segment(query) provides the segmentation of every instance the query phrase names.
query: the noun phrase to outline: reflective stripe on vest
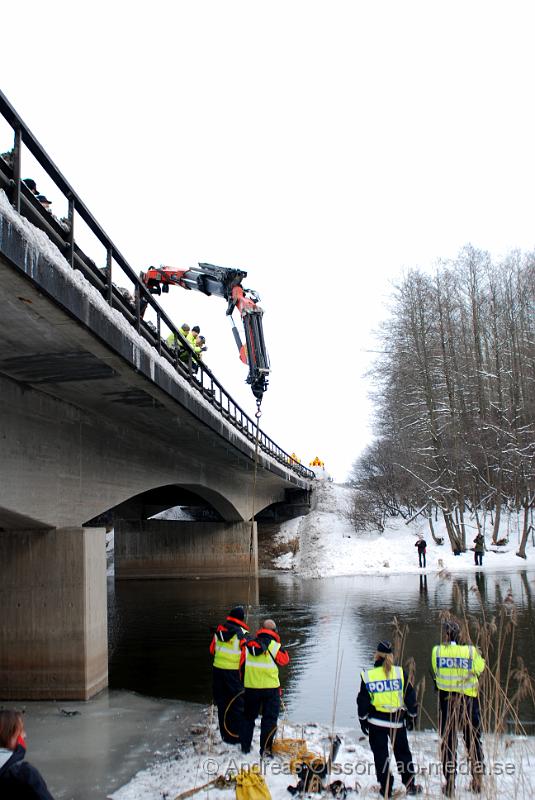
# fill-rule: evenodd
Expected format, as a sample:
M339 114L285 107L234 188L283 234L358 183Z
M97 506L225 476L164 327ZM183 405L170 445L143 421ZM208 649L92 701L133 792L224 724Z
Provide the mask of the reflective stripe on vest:
M221 641L216 635L215 652L214 657L213 666L220 669L234 670L238 670L240 665L240 640L236 634L227 642Z
M252 655L246 647L246 653L244 679L244 688L260 689L275 688L280 686L279 674L278 667L274 660L281 646L280 644L271 639L267 651L257 656Z
M404 708L404 680L402 668L394 665L388 677L383 666L379 666L361 673L362 678L370 695L370 699L371 703L377 711L388 713L392 713Z
M399 729L405 727L405 721L393 721L391 717L391 720L381 719L371 716L370 715L367 719L368 722L374 725L379 727L383 727L391 729Z
M459 693L477 697L478 679L474 671L474 648L470 645L455 645L439 645L434 648L434 660L437 688L442 691Z

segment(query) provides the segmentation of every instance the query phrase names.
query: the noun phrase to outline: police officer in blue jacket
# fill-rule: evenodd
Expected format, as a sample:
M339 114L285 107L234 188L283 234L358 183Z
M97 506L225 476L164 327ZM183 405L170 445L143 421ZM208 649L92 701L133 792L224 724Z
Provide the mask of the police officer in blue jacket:
M395 758L407 795L414 795L422 793L422 787L415 782L416 767L413 762L407 736L407 730L412 730L418 709L415 691L404 670L399 666L395 665L391 642L382 641L377 644L373 668L361 672L361 684L357 699L357 705L359 720L363 733L368 736L374 758L375 768L381 796L387 798L392 796L394 780L390 772L389 738L391 740Z

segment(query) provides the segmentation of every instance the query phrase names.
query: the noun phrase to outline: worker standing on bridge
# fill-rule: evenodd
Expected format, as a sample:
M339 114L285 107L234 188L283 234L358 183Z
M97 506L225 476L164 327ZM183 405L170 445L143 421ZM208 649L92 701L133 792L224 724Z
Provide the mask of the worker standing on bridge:
M205 352L207 349L205 345L205 338L199 334L199 326L194 326L188 334L186 338L191 348L200 361L202 357L202 352ZM183 348L179 355L180 360L185 364L189 363L191 354L188 348ZM194 373L196 373L198 369L197 360L193 358L191 366Z
M28 188L33 195L36 196L40 194L38 189L37 188L35 180L31 178L25 178L27 179L23 179L23 182Z
M266 619L254 638L243 643L242 662L244 666L244 677L245 697L244 716L241 735L241 748L243 753L250 752L256 717L262 713L260 735L260 755L264 757L272 757L272 744L276 734L281 695L279 675L279 666L286 666L289 662L289 656L283 647L274 620Z
M36 194L38 195L35 195L36 200L50 213L52 214L51 208L52 202L45 197L47 196L40 194Z
M244 702L243 695L243 686L240 674L241 644L249 629L244 620L245 615L242 605L232 608L224 623L218 626L211 641L210 652L213 657L213 697L218 709L218 715L220 731L223 741L232 744L239 744L243 715Z
M190 333L190 327L188 323L183 323L181 327L179 328L179 332L183 337L183 338L187 340L188 336Z
M200 327L196 324L191 330L186 337L187 341L191 344L192 347L195 347L196 341L200 333Z
M174 333L171 333L167 338L166 343L170 348L174 348L176 346L179 350L181 346ZM183 323L183 325L179 328L179 332L185 340L187 338L190 332L190 327L188 323Z
M202 353L207 351L207 348L205 344L205 336L199 335L196 340L195 344L195 348L197 353L200 360L202 359Z
M377 644L373 668L361 672L361 684L357 700L358 716L363 733L368 736L374 759L376 773L380 788L380 795L384 798L392 797L394 779L390 772L389 738L391 740L395 758L407 795L414 795L422 793L422 787L415 783L416 768L413 762L407 736L407 730L412 730L417 712L417 703L415 691L402 667L395 665L391 642L382 641Z

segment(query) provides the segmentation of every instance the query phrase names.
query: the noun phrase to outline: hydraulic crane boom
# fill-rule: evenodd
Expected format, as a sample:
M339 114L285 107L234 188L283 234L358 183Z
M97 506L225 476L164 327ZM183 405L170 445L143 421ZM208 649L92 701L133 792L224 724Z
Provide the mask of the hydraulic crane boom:
M209 296L214 295L222 297L227 301L227 314L232 321L232 313L236 307L242 319L245 336L245 349L242 345L238 331L233 323L233 333L242 359L248 364L249 372L247 380L257 401L261 400L267 388L270 369L268 356L264 340L262 321L263 310L257 304L260 299L254 290L244 289L241 284L247 273L241 270L221 267L201 263L196 267L182 270L166 266L157 268L150 266L147 271L141 273L140 277L152 294L168 293L170 286L179 286L185 289L199 291Z

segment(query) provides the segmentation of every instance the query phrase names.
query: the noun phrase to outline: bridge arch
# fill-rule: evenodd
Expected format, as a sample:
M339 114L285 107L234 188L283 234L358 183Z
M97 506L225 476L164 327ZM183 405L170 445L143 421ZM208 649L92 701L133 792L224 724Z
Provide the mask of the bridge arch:
M219 492L207 486L195 483L172 483L155 486L130 497L111 508L103 511L91 519L83 523L84 527L94 527L113 525L115 520L126 519L149 519L165 511L178 507L190 509L192 518L198 517L206 520L223 521L233 521L241 519L239 512L235 505Z

